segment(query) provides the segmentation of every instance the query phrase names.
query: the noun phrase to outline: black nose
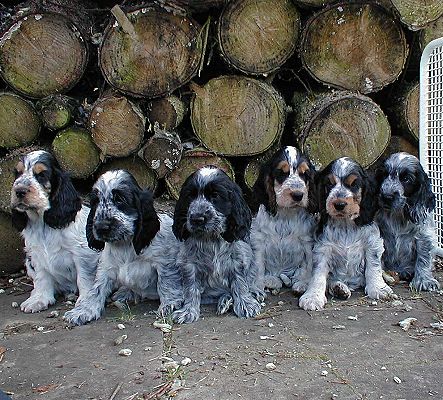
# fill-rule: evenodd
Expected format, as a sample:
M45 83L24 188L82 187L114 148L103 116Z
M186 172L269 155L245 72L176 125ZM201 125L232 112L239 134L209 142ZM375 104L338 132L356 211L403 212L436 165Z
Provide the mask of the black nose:
M394 194L382 194L382 201L386 204L392 204L394 202L395 196Z
M207 217L205 215L201 214L194 214L190 216L190 222L192 226L200 226L204 225L207 221Z
M338 211L343 211L346 206L346 203L344 202L338 202L334 203L334 208Z
M292 192L291 195L292 199L297 202L301 201L303 198L303 193L297 192Z
M104 234L109 233L113 225L113 221L109 220L101 220L103 221L99 221L95 222L94 227L97 234L100 235Z
M17 198L22 199L26 196L25 195L29 192L29 189L24 187L19 187L15 189L15 194Z

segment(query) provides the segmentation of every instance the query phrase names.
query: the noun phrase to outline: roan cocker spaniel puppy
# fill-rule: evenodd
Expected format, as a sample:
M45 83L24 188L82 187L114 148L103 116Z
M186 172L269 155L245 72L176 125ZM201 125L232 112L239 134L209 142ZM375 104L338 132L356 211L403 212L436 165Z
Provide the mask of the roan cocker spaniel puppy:
M179 308L182 303L182 289L180 272L176 265L179 244L172 232L172 219L164 214L157 215L154 208L152 195L149 190L142 190L132 175L124 170L113 170L103 174L94 185L91 195L91 209L88 217L86 230L89 246L97 250L102 250L93 287L86 296L79 301L74 309L65 314L65 320L74 325L80 325L99 318L104 310L106 299L115 289L119 289L112 299L123 302L141 299L160 299L160 311L169 313L175 308Z
M260 204L258 212L252 222L251 231L251 243L258 268L264 271L264 287L276 293L284 284L292 289L295 293L300 294L305 292L312 274L312 254L316 222L313 212L316 206L316 201L313 195L315 170L308 158L294 147L288 146L276 152L268 163L263 166L253 190L255 201Z
M383 243L378 226L373 220L376 209L376 185L356 162L349 158L344 157L331 162L318 176L318 183L319 207L321 214L320 228L321 232L314 247L314 261L313 274L307 290L300 298L299 306L307 310L313 310L322 309L327 301L325 293L328 287L330 294L337 298L346 299L351 296L351 291L363 286L367 295L373 299L386 298L392 294L392 290L384 281L382 275L381 259L384 248Z
M11 195L12 223L20 231L25 243L27 273L32 278L34 287L29 298L20 305L23 312L37 312L46 309L56 301L55 294L67 294L79 292L79 302L92 286L99 255L88 247L85 230L89 208L84 206L68 175L62 171L56 159L47 151L33 151L21 158L15 169L16 178L13 184Z
M248 242L251 219L251 213L242 195L240 188L221 170L215 167L209 166L200 169L187 178L182 188L175 209L173 230L177 238L184 242L177 260L182 273L184 296L184 306L173 313L173 318L180 323L189 323L197 320L200 315L200 303L217 303L217 313L222 314L228 311L231 306L238 317L246 318L255 316L260 312L261 306L259 302L263 299L263 293L253 260L251 247Z
M435 226L432 213L435 207L435 199L428 176L415 156L403 152L390 155L376 174L380 184L380 209L377 213L376 219L385 243L385 251L383 255L383 268L388 271L394 271L398 273L401 280L409 280L411 289L429 291L437 290L441 287L432 274L433 260L435 249Z

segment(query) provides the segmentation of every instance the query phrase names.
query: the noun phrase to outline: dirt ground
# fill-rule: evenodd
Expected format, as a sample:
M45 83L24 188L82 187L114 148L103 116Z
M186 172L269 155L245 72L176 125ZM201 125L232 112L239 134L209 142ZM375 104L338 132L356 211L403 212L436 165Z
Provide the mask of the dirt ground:
M269 297L261 316L251 320L241 320L232 315L216 316L212 307L204 307L201 320L191 325L169 327L167 320L164 326L154 327L156 303L143 303L123 311L110 304L103 319L82 327L69 328L62 319L63 312L73 306L62 299L47 311L28 316L12 306L13 302L20 303L28 296L29 282L23 277L10 282L4 279L0 282L4 292L0 294L0 388L12 395L12 399L95 399L118 400L167 398L228 400L233 399L443 399L443 331L429 325L443 320L443 292L418 295L410 292L404 284L395 286L399 301L374 302L364 297L361 292L354 293L349 301L330 301L324 311L308 313L298 308L296 298L289 292ZM407 317L418 319L407 332L396 324ZM128 339L115 346L114 340L126 334ZM121 349L133 350L130 356L118 355ZM54 310L58 311L58 316L49 318ZM438 277L443 283L443 274L440 270ZM125 329L118 329L118 324L124 324Z

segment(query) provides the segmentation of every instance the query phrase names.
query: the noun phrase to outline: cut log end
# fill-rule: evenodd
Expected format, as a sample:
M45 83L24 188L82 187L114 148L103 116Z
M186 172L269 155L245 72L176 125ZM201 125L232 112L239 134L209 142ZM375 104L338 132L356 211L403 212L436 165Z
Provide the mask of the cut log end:
M72 120L75 107L75 101L71 98L61 95L53 95L45 98L38 102L38 108L40 112L43 124L46 127L50 130L59 130L66 127Z
M443 15L443 2L440 0L428 0L424 1L406 0L391 0L392 4L395 8L400 17L401 21L411 30L418 30L426 26L433 21L434 21Z
M150 102L147 108L147 116L149 123L153 126L157 123L160 128L169 131L174 130L182 121L187 111L187 108L184 102L179 97L172 95L167 97L154 100Z

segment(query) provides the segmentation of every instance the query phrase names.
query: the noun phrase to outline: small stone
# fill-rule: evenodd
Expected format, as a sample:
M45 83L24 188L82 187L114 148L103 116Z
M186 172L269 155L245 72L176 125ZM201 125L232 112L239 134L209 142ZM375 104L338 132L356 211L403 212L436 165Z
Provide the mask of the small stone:
M358 320L358 319L357 315L353 316L348 316L347 319L350 320L354 320L354 321Z
M122 330L126 328L125 325L120 323L120 324L117 325L117 328L120 330Z
M45 328L43 326L39 326L38 328L37 326L37 331L41 332L44 331Z
M123 349L121 349L118 354L122 356L130 356L132 354L132 350L127 348Z
M185 366L191 363L193 361L190 358L186 357L185 358L181 360L181 365Z
M328 375L328 371L326 370L322 370L320 374L322 375L320 376L327 376Z
M11 306L14 308L18 308L19 306L20 305L16 302L12 302Z
M126 340L128 336L125 334L123 335L122 335L118 337L114 340L114 345L116 346L120 345Z
M408 331L412 325L414 325L417 320L418 319L410 317L398 322L398 324L402 329L404 331Z
M393 300L391 303L391 305L395 307L402 306L403 304L403 302L399 300Z
M333 328L332 329L338 330L342 330L346 328L344 325L335 325L331 327Z
M433 329L443 330L443 321L437 321L439 322L431 323L430 322L430 327L435 328Z
M145 347L144 350L145 351L151 351L152 349L152 347L148 346L149 347Z
M260 335L260 340L266 340L270 338L269 336L263 335L261 337Z
M378 302L374 300L372 301L371 302L372 307L373 306L377 306L378 304Z
M0 294L6 293L5 292L5 290L4 289L0 289Z
M383 366L379 369L384 371L388 369L384 366Z
M405 305L404 310L404 311L408 312L412 310L413 309L412 306L408 305Z
M272 371L270 370L274 370L276 369L276 365L275 364L271 362L272 363L267 363L265 367L266 369Z
M59 317L59 311L55 310L51 311L48 315L47 318L55 318Z
M199 366L204 366L205 364L204 360L203 362L202 360L200 363L199 361Z
M268 327L272 328L273 326L274 328L274 325L271 321L269 324L268 322Z
M172 327L171 325L167 323L163 323L159 321L155 320L153 324L154 327L159 329L163 332L166 333L170 333L172 329Z
M285 304L284 301L278 301L277 305L278 304L280 306L281 306Z
M8 283L12 284L14 281L13 277L12 279L11 277L8 281Z
M399 377L395 376L393 378L394 382L396 382L398 384L402 383L401 379Z

